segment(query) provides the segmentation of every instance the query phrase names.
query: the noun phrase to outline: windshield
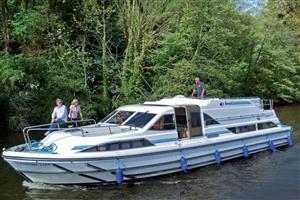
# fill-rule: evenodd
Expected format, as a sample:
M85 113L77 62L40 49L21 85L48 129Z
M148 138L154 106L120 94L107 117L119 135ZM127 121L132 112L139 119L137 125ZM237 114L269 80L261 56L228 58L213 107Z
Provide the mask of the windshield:
M134 112L132 111L120 111L115 114L107 121L105 122L108 123L116 124L120 125L125 122L128 118L134 114Z
M125 125L137 127L142 128L155 116L155 114L144 112L145 113L139 112L131 118Z
M117 110L115 110L103 118L100 122L104 122L108 120L110 118L119 111Z

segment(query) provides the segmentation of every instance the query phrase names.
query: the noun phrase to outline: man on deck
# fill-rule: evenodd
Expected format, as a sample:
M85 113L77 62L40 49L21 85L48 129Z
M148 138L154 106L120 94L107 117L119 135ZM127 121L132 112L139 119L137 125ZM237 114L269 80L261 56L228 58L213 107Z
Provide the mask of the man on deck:
M196 77L195 79L195 83L194 88L192 94L193 97L201 98L205 97L205 90L204 83L200 81L200 78Z

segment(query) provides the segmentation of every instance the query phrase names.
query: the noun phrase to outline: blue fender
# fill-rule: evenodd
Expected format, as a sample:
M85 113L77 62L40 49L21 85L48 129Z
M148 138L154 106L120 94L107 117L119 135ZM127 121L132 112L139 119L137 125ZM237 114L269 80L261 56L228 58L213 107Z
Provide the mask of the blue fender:
M124 180L123 175L123 171L120 166L120 161L121 160L117 159L115 161L115 166L116 168L115 173L116 183L118 184L122 184L123 180Z
M219 165L220 165L222 161L221 158L221 157L220 153L217 149L214 154L216 163Z
M276 148L274 144L270 138L268 142L269 148L270 148L272 152L276 151Z
M288 144L290 146L294 145L293 144L293 141L291 136L290 134L287 138Z
M186 173L188 169L188 165L187 160L183 157L185 156L181 156L180 162L181 168L184 173Z
M248 158L249 156L249 151L246 145L244 143L243 148L243 154L245 158Z
M116 180L117 184L122 184L123 180L123 171L119 166L116 170L115 175L116 173Z

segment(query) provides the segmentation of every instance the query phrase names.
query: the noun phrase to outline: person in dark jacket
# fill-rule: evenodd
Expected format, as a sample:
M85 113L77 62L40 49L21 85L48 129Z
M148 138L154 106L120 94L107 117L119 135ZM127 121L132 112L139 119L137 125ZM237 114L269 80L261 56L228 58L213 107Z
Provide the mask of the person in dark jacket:
M200 78L196 77L195 80L195 82L192 94L193 97L201 98L205 97L205 88L204 83L200 81Z

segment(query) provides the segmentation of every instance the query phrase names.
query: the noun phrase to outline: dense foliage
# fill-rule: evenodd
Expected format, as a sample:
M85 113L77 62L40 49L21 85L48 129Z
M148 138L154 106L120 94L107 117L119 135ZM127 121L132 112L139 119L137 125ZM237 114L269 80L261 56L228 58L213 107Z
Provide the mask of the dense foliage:
M254 14L240 11L232 0L84 0L1 0L0 37L0 95L9 101L10 127L16 129L28 124L48 122L57 96L64 99L67 106L73 98L79 98L85 117L99 118L118 105L141 102L147 99L154 99L179 94L190 95L194 77L200 77L205 82L208 96L228 97L233 96L258 96L262 98L272 98L283 102L300 101L300 3L296 0L270 0L266 2L265 7Z

